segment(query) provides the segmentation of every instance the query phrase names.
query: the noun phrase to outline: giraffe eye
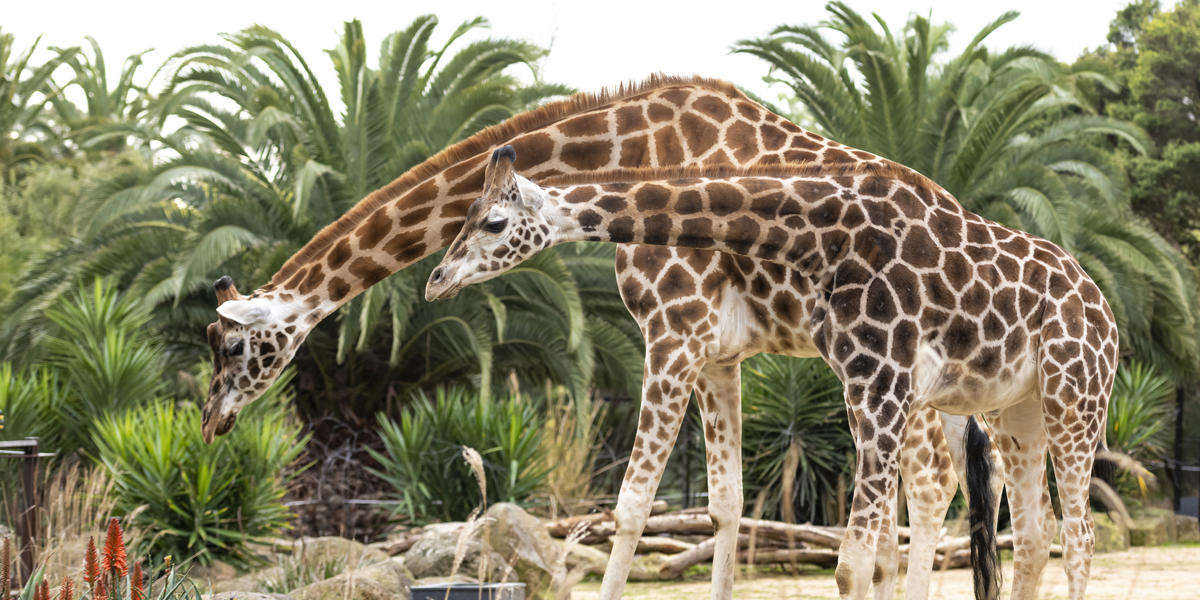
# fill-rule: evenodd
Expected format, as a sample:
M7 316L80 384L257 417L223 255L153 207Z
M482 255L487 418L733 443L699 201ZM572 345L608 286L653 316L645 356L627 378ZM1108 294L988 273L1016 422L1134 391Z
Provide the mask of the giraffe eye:
M486 231L490 233L497 234L503 231L507 225L508 218L503 217L499 217L497 218L489 219L485 224L483 228Z
M227 349L226 354L228 356L239 356L243 354L244 350L244 342L239 341Z

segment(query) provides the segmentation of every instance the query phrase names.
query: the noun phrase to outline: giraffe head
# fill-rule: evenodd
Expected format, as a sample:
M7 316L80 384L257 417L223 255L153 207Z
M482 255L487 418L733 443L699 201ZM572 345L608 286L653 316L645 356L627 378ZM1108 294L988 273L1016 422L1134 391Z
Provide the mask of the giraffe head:
M218 320L207 327L207 338L213 354L213 371L207 400L204 407L202 431L205 441L209 442L232 429L239 411L266 391L290 361L309 329L308 320L299 318L298 306L270 294L240 295L229 276L223 276L214 283L218 304Z
M511 146L504 146L494 152L485 174L483 194L467 209L466 222L439 265L431 274L426 290L426 300L453 298L464 286L494 278L553 244L551 218L543 209L547 203L547 193L527 179L515 173L513 165L517 155Z

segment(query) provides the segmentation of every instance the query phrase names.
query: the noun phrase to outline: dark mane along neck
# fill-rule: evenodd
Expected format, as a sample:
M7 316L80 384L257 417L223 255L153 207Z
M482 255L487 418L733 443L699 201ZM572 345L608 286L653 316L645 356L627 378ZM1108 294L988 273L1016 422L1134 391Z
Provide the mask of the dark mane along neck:
M338 239L347 234L380 207L397 198L421 182L461 161L486 151L520 133L544 127L572 115L663 88L682 86L702 87L738 99L746 98L733 84L718 80L698 77L684 77L653 74L643 82L622 84L614 89L605 89L595 93L580 93L521 114L477 133L447 148L408 171L384 187L371 193L338 219L321 230L315 237L288 260L272 278L270 285L279 285Z
M622 169L584 172L547 177L535 182L541 187L566 187L575 185L629 183L700 178L713 179L725 179L739 177L764 177L779 178L802 177L852 177L862 175L870 175L899 180L916 187L933 191L943 190L936 182L911 169L890 161L885 163L850 163L827 165L808 163L791 164L787 163L746 167L719 166L713 167L700 166Z

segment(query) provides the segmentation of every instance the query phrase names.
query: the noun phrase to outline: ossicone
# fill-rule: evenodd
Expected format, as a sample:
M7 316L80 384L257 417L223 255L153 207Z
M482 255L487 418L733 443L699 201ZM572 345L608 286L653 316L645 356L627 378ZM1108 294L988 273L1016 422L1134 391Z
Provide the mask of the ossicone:
M505 145L495 150L492 155L491 162L495 163L502 159L504 159L510 162L514 162L516 158L516 152L512 145Z
M240 295L237 290L231 277L227 275L221 277L214 282L213 286L218 302L218 306L227 301L240 298Z

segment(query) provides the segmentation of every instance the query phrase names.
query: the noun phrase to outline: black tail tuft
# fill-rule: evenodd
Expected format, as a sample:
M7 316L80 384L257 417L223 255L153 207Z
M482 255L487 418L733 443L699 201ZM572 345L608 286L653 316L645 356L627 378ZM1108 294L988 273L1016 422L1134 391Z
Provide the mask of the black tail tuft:
M990 483L992 475L990 440L973 417L968 420L964 442L966 453L966 485L969 501L970 547L976 600L996 600L1000 597L1001 573L998 562L995 526L996 500L993 496Z

